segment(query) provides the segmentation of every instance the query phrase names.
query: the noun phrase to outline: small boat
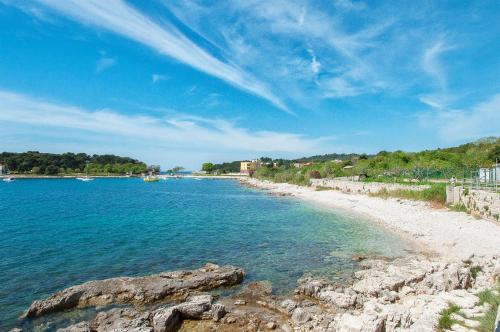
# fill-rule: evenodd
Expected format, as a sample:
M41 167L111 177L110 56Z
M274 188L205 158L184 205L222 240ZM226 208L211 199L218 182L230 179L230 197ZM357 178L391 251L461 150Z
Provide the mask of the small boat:
M77 177L76 179L80 181L89 182L87 181L92 181L95 179L88 176L88 170L86 166L86 175L83 177Z
M5 182L12 182L16 181L12 178L8 177L7 178L3 178L2 181Z
M144 182L158 182L159 180L159 178L155 176L147 176L143 178Z
M86 182L89 181L93 181L94 179L87 176L88 177L78 177L76 178L77 180Z

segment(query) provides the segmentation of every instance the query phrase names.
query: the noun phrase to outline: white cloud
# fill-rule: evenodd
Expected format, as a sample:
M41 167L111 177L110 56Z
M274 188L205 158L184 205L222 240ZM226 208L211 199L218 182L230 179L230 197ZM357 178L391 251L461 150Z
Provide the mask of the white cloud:
M489 136L498 136L500 132L500 93L494 95L489 99L475 105L468 110L455 109L430 112L425 113L420 115L420 121L421 125L427 128L431 127L437 129L440 136L446 141L453 142L457 142Z
M103 71L116 65L117 61L116 58L108 57L101 57L96 63L96 73L100 73Z
M85 143L94 150L103 146L116 147L121 151L125 145L130 153L140 156L145 147L152 151L157 151L153 155L164 161L159 155L159 150L169 155L169 152L182 150L184 156L188 151L195 154L199 151L206 153L244 156L248 157L263 154L292 154L296 153L307 154L326 151L331 147L329 143L334 137L325 137L313 138L291 133L262 130L254 131L241 127L230 121L223 119L196 117L182 114L170 117L158 117L139 115L125 115L109 109L93 110L43 101L24 95L0 90L0 128L5 127L10 128L14 125L29 127L33 138L32 144L43 151L50 147L39 147L40 140L36 138L57 131L66 136L75 136L80 140L86 135L90 141ZM182 163L183 159L174 161Z
M105 1L93 0L68 0L64 1L54 0L38 0L42 3L66 15L83 23L99 27L113 32L143 44L165 55L205 73L223 80L241 89L266 99L279 108L288 111L286 105L270 91L268 87L250 74L233 64L223 62L212 55L197 45L172 25L165 22L161 25L155 22L121 0L109 0Z

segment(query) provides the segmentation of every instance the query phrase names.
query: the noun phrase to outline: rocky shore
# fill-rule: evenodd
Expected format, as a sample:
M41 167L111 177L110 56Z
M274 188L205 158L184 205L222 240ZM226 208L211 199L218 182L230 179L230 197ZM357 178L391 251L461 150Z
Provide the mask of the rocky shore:
M497 289L492 288L500 276L500 257L472 257L464 261L454 262L440 258L416 255L390 260L370 259L360 262L361 269L348 284L337 284L324 280L307 277L300 280L294 294L287 296L272 295L271 286L265 282L250 283L242 290L230 296L220 297L204 292L221 286L230 286L241 282L244 274L241 269L210 264L198 270L169 272L140 278L116 278L82 284L55 294L48 299L34 302L28 311L27 317L43 315L52 312L90 305L130 304L99 312L92 320L79 322L58 330L62 332L146 331L151 332L180 331L416 331L436 331L442 311L454 307L452 331L473 331L481 325L478 319L487 315L492 306L483 300L481 294L488 290L495 296L500 296ZM57 303L68 303L67 299L80 298L67 307ZM167 298L176 300L167 304L161 301Z

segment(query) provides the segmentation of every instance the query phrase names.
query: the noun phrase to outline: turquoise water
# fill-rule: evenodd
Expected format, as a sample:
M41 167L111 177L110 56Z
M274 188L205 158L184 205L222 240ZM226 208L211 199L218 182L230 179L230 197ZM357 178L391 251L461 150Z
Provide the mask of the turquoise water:
M270 197L263 192L243 187L233 180L216 180L172 179L155 183L145 183L139 179L97 179L91 182L82 182L71 179L52 180L20 180L10 183L0 182L0 331L21 324L31 328L41 322L16 321L33 300L43 298L60 289L90 280L121 276L145 275L167 270L199 267L208 262L231 264L245 268L247 275L246 282L254 280L271 280L275 293L286 293L293 289L298 279L306 273L337 279L348 275L357 267L350 257L354 253L370 253L384 255L402 255L406 246L395 236L355 217L325 211L290 197Z

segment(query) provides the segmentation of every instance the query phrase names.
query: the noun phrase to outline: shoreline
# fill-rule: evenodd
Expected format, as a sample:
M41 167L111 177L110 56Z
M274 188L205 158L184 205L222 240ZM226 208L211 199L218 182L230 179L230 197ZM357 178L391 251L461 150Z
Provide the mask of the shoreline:
M465 213L433 208L427 203L423 202L391 198L386 199L359 194L348 194L333 190L317 191L310 187L305 187L284 183L275 183L251 178L239 180L242 184L261 189L280 195L290 195L328 209L339 209L348 213L362 216L379 225L395 232L404 239L415 245L420 254L429 255L438 255L442 257L457 260L467 259L475 255L483 256L500 254L500 224L484 219L477 219Z
M81 177L85 177L85 174L71 175L35 175L13 174L7 175L0 175L0 178L25 179L35 180L38 179L75 179ZM160 178L173 179L181 178L218 179L244 179L247 177L243 175L207 175L185 174L177 176L161 174L157 176ZM142 178L142 175L131 175L133 176L125 175L89 175L88 178L121 178L125 179L130 178Z
M257 331L351 331L356 332L379 331L474 331L481 324L480 319L494 310L494 301L482 303L481 297L487 289L500 299L500 284L496 284L500 276L500 258L497 254L497 240L482 239L483 232L490 231L491 238L499 235L500 226L486 220L477 220L463 213L432 209L427 203L393 199L384 199L357 194L342 193L334 190L318 191L312 188L239 177L241 185L264 190L270 195L291 196L324 209L362 217L401 236L411 244L418 245L415 251L396 258L374 257L352 257L359 268L349 280L339 282L305 274L299 279L292 294L272 294L272 284L264 280L246 283L234 293L219 293L218 287L240 284L245 274L241 268L209 264L190 271L166 271L155 275L134 277L114 277L71 286L46 298L33 301L20 322L36 324L36 317L84 307L96 307L97 314L67 322L57 318L53 324L67 324L58 332L89 332L97 330L109 330L110 325L123 331L141 330L150 331L215 331L230 332L238 330ZM453 325L443 328L440 321L443 314L451 305L455 306ZM447 242L440 243L443 237L460 237L466 234L473 240L456 243L451 251ZM173 286L174 292L162 292L164 284ZM475 232L468 228L473 225Z

